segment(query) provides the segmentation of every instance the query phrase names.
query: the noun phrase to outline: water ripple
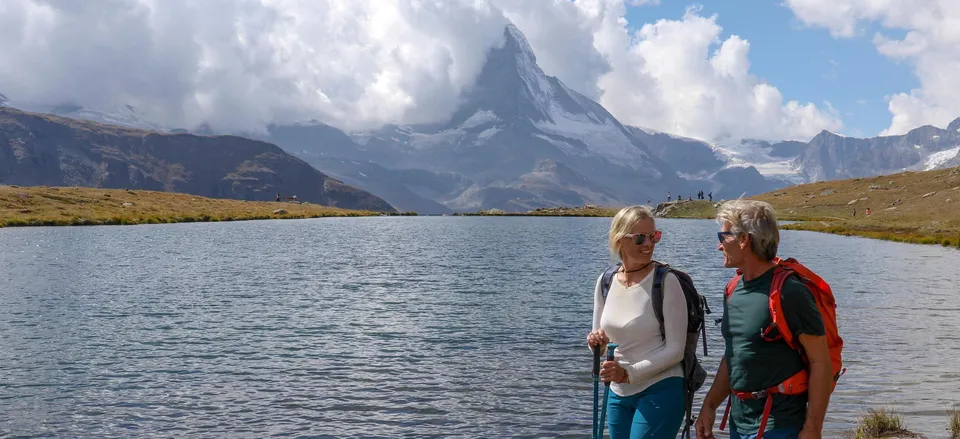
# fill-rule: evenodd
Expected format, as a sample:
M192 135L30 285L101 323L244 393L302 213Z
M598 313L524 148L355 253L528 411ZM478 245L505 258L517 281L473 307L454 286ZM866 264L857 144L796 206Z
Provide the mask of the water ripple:
M605 234L610 220L583 218L357 218L123 227L0 229L0 398L0 431L20 437L381 437L386 438L587 437L591 421L590 355L583 342L591 321L593 284L606 262ZM801 232L785 232L781 249L827 277L837 293L848 371L831 403L826 437L838 437L849 431L857 415L869 405L890 405L905 413L908 427L931 437L941 435L960 377L955 366L960 357L960 325L955 289L960 253L950 250ZM662 220L659 225L665 232L656 257L691 273L719 318L722 289L731 273L720 265L712 221ZM703 360L714 371L722 349L719 327L708 326L710 354Z

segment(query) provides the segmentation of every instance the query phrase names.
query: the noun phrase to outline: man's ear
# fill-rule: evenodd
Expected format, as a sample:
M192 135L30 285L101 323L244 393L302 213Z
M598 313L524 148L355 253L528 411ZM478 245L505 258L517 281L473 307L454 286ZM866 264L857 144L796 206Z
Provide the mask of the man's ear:
M750 248L750 240L753 238L747 233L742 233L741 236L743 237L741 241L740 239L739 245L741 249L741 250L745 250L749 248Z

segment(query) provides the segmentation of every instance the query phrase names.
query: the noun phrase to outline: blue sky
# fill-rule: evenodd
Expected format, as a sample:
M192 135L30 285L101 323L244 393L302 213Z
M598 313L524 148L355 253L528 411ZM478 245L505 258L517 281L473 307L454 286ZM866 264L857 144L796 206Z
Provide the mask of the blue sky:
M858 136L874 136L890 125L892 116L887 107L886 96L907 91L920 86L909 65L893 61L879 54L871 40L879 28L866 26L856 38L834 39L826 29L804 27L789 9L776 0L712 0L700 3L672 0L661 0L661 5L629 7L627 18L631 26L637 28L660 19L681 20L687 7L695 4L702 7L700 15L709 17L717 13L717 22L723 29L722 39L736 34L750 42L751 73L778 88L787 100L797 100L803 103L812 102L824 109L826 100L839 112L844 125L843 134ZM884 29L885 35L899 37L903 35Z

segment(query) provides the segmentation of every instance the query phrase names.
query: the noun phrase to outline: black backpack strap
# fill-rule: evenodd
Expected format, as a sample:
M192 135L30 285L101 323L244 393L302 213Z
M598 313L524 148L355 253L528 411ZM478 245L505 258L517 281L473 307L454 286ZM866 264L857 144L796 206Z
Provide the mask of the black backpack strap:
M666 274L670 271L669 265L657 263L654 275L653 287L651 293L652 302L655 315L659 323L660 332L663 339L665 340L665 332L664 323L663 304L664 298L663 285Z
M612 281L613 277L619 269L622 264L618 263L607 268L603 274L601 280L601 291L603 299L607 297Z

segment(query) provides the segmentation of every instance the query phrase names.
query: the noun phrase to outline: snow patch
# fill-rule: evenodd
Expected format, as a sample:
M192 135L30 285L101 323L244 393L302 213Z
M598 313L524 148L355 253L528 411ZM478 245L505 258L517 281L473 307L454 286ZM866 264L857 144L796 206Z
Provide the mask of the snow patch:
M469 128L474 127L485 124L491 122L496 122L500 120L492 111L488 110L480 110L465 121L463 123L460 127L463 128Z
M477 143L481 142L481 141L485 140L500 131L501 130L497 127L492 127L485 130L478 134L477 139Z
M956 146L956 147L931 154L928 156L924 165L924 170L931 170L935 169L956 157L960 154L960 146Z
M800 171L800 167L795 163L793 158L772 157L767 150L758 144L751 142L743 142L739 144L727 145L708 144L718 156L722 160L726 162L724 168L753 166L765 177L778 179L801 184L806 182Z

